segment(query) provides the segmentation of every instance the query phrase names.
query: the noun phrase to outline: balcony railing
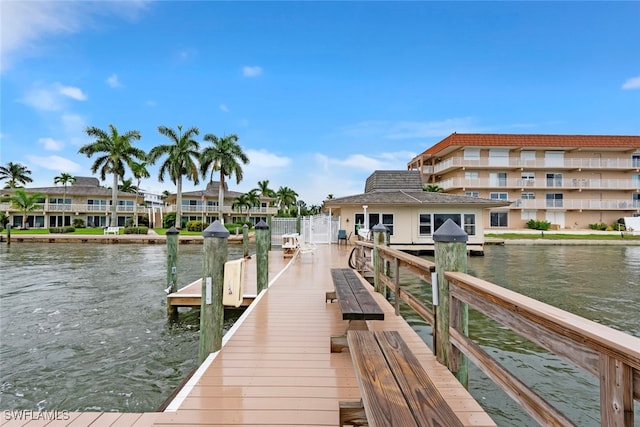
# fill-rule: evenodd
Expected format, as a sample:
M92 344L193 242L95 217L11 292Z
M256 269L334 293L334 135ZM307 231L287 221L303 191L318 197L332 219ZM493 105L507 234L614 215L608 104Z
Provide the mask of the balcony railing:
M589 199L555 199L551 200L539 199L517 199L509 206L514 209L537 210L541 209L546 210L552 209L557 210L640 210L640 200L611 200Z
M553 189L578 190L586 189L591 190L631 190L640 191L640 180L636 179L587 179L569 178L557 179L559 178L547 179L542 177L535 179L523 179L519 178L501 179L492 179L488 178L478 179L453 178L437 182L439 186L446 190L456 189L454 188L477 189Z
M248 210L245 208L241 211L232 208L231 206L225 205L222 210L223 214L232 214L240 216L250 214L254 215L257 214L274 215L278 212L276 207L255 207ZM203 213L203 206L190 206L182 206L182 213L186 214L190 213L201 214ZM204 213L206 214L219 213L219 206L204 206ZM169 205L164 208L166 212L176 212L176 205Z
M482 158L475 160L464 159L463 157L452 157L433 165L433 173L442 173L448 170L460 168L510 168L514 169L518 168L533 169L592 169L625 170L640 169L640 162L634 159L613 159L591 158L570 158L558 160L537 159L535 160L526 160L518 158ZM427 173L431 172L425 166L422 173Z
M59 213L63 213L67 214L74 213L82 214L91 213L111 213L111 206L107 205L79 204L53 204L45 203L40 205L32 212ZM117 213L143 213L147 212L147 208L144 206L137 206L137 208L131 205L117 205ZM0 212L14 212L18 213L21 211L10 204L12 203L0 203Z

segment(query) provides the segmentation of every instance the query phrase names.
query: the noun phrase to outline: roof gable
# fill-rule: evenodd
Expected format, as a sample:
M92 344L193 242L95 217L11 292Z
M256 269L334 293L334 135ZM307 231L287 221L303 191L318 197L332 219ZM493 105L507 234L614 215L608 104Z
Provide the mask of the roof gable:
M373 172L367 179L365 185L365 194L374 191L400 190L411 191L422 191L422 181L420 172L416 170L379 170Z

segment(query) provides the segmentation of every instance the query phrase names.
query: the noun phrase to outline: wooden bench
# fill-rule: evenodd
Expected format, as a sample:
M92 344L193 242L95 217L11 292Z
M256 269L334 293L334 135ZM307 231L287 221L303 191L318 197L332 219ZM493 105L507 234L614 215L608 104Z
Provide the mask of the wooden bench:
M354 330L348 332L348 343L362 398L359 402L340 402L340 425L399 426L437 426L456 427L464 425L448 404L397 331L366 331Z
M104 229L104 233L105 235L110 234L118 235L119 233L119 227L108 227Z
M340 352L347 348L346 332L353 330L368 330L366 320L384 320L384 313L362 281L354 270L346 268L331 269L331 273L335 291L326 293L326 300L330 300L337 299L342 315L342 319L349 321L345 335L331 337L331 352Z

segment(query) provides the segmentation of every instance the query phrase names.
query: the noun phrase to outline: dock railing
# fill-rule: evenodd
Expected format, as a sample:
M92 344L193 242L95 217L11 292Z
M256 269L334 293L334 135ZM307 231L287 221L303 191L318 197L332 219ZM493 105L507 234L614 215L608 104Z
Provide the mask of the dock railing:
M461 272L445 272L444 276L449 283L449 295L439 295L438 300L449 300L449 341L451 348L448 368L453 372L457 369L463 354L541 425L563 426L576 425L560 411L517 378L517 376L482 349L480 345L462 332L460 316L463 304L479 312L595 377L599 382L601 426L615 426L634 427L634 401L640 401L640 339L509 290L492 283ZM422 318L433 327L433 343L437 342L433 301L422 301L406 290L400 280L400 268L406 269L413 275L432 285L436 264L383 245L375 245L369 242L356 241L354 267L364 275L372 274L377 283L384 284L385 289L393 291L395 307L398 315L400 300L404 301ZM372 261L379 256L384 262L382 267L374 268L379 264Z

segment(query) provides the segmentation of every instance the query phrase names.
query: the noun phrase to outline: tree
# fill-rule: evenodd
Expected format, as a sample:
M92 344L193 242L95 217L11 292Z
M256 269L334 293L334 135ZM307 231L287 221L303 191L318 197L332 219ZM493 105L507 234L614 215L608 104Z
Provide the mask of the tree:
M19 163L8 162L6 166L0 166L0 180L6 180L7 182L5 188L12 189L20 187L25 185L33 181L30 177L31 171L25 166Z
M95 174L99 169L101 178L104 182L107 174L113 174L111 212L110 226L117 226L117 206L118 184L119 179L124 178L125 170L125 165L129 164L135 159L144 159L146 155L144 151L132 145L132 142L141 138L139 131L135 130L129 131L122 135L120 135L115 125L109 124L109 133L96 127L87 127L86 132L89 136L97 138L94 142L83 146L79 149L79 153L84 154L88 157L101 153L96 159L93 164L91 170Z
M27 223L27 213L41 207L41 200L43 199L44 195L40 193L27 193L25 189L20 188L16 188L13 194L10 198L10 201L13 207L20 210L23 214L23 223L22 227L26 229Z
M245 207L250 208L250 203L248 200L247 194L242 194L233 199L232 206L231 206L233 210L237 210L242 214L244 206Z
M213 171L219 171L220 180L219 191L219 218L221 223L224 223L223 216L224 194L224 181L225 177L230 177L235 173L237 185L241 182L243 177L243 172L241 164L249 164L249 158L238 144L238 136L233 134L220 138L212 134L206 134L203 140L213 143L213 146L204 148L200 156L201 170L203 178L207 175L210 167L211 169L210 181L213 181Z
M444 190L443 188L436 184L429 184L424 186L423 190L429 192L444 192Z
M192 181L196 186L199 182L198 163L199 155L199 143L192 138L200 134L198 127L192 127L188 129L183 133L181 125L177 125L177 133L174 129L163 126L158 127L159 133L167 137L171 142L168 144L161 144L151 149L148 156L149 163L154 164L161 157L165 155L168 156L161 165L159 171L159 181L164 183L164 176L168 175L172 182L177 187L176 210L176 228L181 228L182 224L182 182L183 176Z
M276 197L278 198L278 203L280 208L280 212L283 214L289 215L289 211L291 206L292 206L296 203L298 195L294 190L288 187L283 187L281 186L276 193Z
M148 171L146 167L148 162L133 162L129 165L131 169L133 176L137 179L136 194L134 205L135 206L134 210L135 220L135 226L138 227L138 217L137 210L141 179L150 177L150 173Z
M62 225L65 225L66 201L66 188L68 184L72 185L76 182L76 177L68 173L62 173L58 176L54 177L54 184L63 184L63 198Z
M131 193L135 193L137 194L138 187L134 186L131 178L127 179L123 179L121 184L118 186L118 190L122 192Z
M328 193L327 200L331 200L334 199L334 195L330 193L329 195Z
M262 181L258 181L258 188L255 190L260 193L258 194L263 197L274 198L276 197L276 192L270 188L269 187L269 180L264 180Z

